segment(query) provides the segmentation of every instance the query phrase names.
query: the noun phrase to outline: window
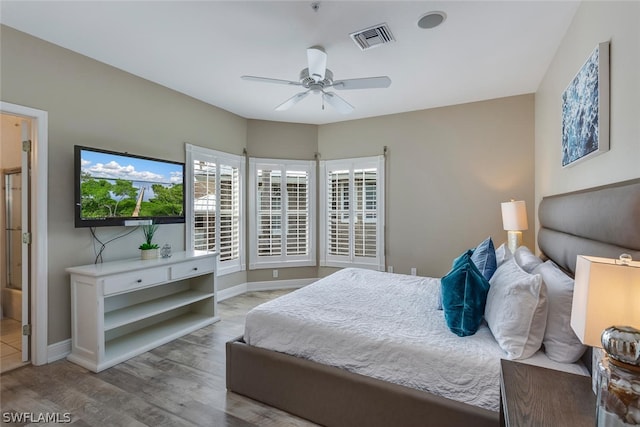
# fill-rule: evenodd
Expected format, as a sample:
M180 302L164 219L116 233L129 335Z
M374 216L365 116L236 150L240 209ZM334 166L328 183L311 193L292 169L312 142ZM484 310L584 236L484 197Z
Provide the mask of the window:
M314 233L315 227L315 162L250 158L250 245L250 269L279 267L316 266Z
M244 214L243 210L244 194L244 185L243 181L245 161L244 157L220 152L187 144L186 149L187 164L186 171L188 177L187 184L187 247L196 250L210 250L219 252L217 275L221 275L244 270Z
M326 161L320 161L321 181L320 187L321 249L321 266L345 267L354 266L384 270L384 156Z

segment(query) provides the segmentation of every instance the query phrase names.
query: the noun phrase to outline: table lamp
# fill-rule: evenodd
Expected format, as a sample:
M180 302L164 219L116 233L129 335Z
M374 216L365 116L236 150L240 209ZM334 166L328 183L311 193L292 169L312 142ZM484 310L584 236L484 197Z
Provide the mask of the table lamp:
M509 202L505 202L501 203L503 225L503 229L508 232L507 246L513 254L518 246L522 245L522 230L528 230L528 225L525 201L518 201L512 200Z
M598 365L593 367L597 391L597 425L601 427L640 425L640 329L640 262L634 262L628 254L622 254L619 260L579 255L576 262L575 283L572 305L571 326L583 344L604 349L605 355Z

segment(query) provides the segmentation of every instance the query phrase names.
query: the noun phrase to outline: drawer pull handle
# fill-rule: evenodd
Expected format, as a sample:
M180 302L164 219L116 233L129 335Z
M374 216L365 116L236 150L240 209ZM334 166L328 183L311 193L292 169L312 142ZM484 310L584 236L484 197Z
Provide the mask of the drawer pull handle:
M196 271L198 270L198 267L194 267L193 270Z
M142 279L139 279L135 282L140 283L142 282Z

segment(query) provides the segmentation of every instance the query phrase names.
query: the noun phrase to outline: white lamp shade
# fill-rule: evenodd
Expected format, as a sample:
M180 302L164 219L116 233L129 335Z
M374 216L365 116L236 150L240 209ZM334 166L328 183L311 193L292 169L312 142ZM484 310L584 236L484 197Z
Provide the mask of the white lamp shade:
M512 201L501 203L503 225L503 229L507 231L515 231L528 230L528 225L525 201Z
M611 326L629 326L640 329L640 262L632 262L628 265L623 265L618 261L613 259L593 257L579 255L577 259L571 318L571 326L582 343L594 347L602 347L601 336L603 330Z

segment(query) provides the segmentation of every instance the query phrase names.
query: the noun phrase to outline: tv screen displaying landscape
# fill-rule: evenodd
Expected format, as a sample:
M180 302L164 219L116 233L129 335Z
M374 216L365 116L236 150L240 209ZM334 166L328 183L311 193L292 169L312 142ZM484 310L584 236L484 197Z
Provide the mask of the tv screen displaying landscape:
M124 220L151 219L156 223L184 222L184 164L132 155L125 153L117 153L83 147L76 147L76 209L78 214L76 218L76 226L124 225Z

